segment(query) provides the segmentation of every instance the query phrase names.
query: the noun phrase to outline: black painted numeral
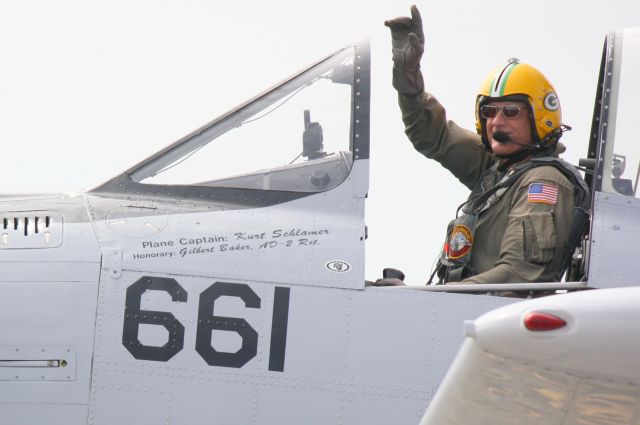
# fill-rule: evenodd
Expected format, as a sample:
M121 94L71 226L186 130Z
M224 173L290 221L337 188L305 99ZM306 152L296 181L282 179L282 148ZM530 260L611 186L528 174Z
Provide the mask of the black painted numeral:
M213 314L215 302L221 296L239 297L248 308L260 308L261 301L257 294L246 284L235 284L223 282L216 282L200 294L196 343L196 350L209 365L240 368L257 355L258 334L245 319L220 316ZM242 339L242 346L236 353L220 352L214 349L212 345L212 330L218 330L234 332L238 333Z
M284 287L275 287L272 321L271 340L270 348L269 365L269 371L284 371L284 366L285 358L289 308L290 288Z
M185 327L174 317L173 313L147 310L141 311L141 298L144 292L148 290L164 291L170 294L173 301L187 302L188 294L175 279L156 277L143 277L127 288L126 295L122 342L125 347L136 359L160 361L167 361L183 348ZM140 324L162 325L169 333L169 337L166 343L160 347L143 345L139 340L138 336Z
M258 333L245 319L232 317L216 316L214 312L216 300L223 296L240 298L247 308L260 309L262 300L248 285L223 282L216 282L200 294L195 349L210 366L241 368L257 355ZM159 311L141 310L141 300L144 293L151 290L168 292L173 302L186 302L188 294L176 280L171 278L151 277L144 276L127 288L126 295L122 342L125 347L137 360L167 361L183 349L185 329L172 313ZM284 287L275 287L272 317L272 324L268 371L284 372L289 309L290 288ZM150 346L142 344L139 339L139 329L141 324L146 324L163 326L169 333L169 338L163 346ZM234 353L217 351L213 346L212 330L217 330L237 333L242 341L240 349Z

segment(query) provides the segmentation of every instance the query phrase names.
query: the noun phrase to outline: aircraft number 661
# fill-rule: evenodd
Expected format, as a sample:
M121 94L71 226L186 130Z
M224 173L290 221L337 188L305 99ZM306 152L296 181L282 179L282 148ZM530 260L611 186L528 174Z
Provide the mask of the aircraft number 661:
M223 282L216 282L200 293L195 351L211 366L240 368L257 355L258 334L246 320L239 318L216 316L214 310L216 300L222 296L241 298L247 308L261 308L261 299L248 285ZM187 302L188 292L174 278L151 277L143 276L127 288L124 315L122 345L138 360L167 361L183 349L185 328L171 312L141 310L141 297L147 290L165 291L170 295L173 302ZM284 366L288 319L290 288L275 286L274 291L270 352L269 357L269 370L283 372ZM242 339L241 349L234 353L217 351L212 345L212 329L237 333ZM151 346L142 344L138 336L140 324L156 325L164 327L170 333L167 342L162 346Z

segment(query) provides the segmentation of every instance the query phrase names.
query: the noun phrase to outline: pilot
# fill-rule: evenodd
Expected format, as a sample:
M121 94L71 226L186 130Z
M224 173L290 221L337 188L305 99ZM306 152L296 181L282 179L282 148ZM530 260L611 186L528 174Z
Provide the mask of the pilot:
M436 160L472 191L469 197L457 210L455 219L449 224L439 263L432 277L437 274L439 282L469 284L543 282L559 280L582 230L586 207L587 189L579 173L572 166L557 158L566 148L558 142L563 132L569 128L561 123L561 109L555 90L539 70L514 58L492 71L482 85L475 104L476 132L469 131L447 120L444 108L432 94L425 91L420 65L425 40L419 11L414 4L411 8L411 17L400 17L384 22L391 29L393 54L393 85L397 92L406 134L416 150L428 158ZM400 280L389 278L378 280L377 285L401 285ZM571 228L577 214L581 217L580 223Z

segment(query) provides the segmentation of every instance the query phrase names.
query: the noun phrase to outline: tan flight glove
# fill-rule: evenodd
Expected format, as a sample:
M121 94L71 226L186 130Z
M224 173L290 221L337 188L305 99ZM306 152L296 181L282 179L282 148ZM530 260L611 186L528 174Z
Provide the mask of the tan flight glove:
M392 37L393 67L393 86L399 93L407 95L419 95L424 89L424 82L422 74L420 70L420 62L424 49L425 40L422 25L421 15L416 6L412 4L411 9L411 17L400 17L385 21L384 25L390 28Z

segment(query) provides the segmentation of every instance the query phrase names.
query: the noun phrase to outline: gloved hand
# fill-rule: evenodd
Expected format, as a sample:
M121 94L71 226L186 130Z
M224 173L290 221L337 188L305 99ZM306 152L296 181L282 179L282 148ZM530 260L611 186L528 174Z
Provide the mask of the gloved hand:
M422 74L420 70L420 62L424 49L425 40L422 25L421 15L416 6L412 4L411 9L411 17L400 17L385 21L384 25L390 28L392 37L393 67L393 86L399 93L407 95L416 95L421 93L424 89L424 82Z

